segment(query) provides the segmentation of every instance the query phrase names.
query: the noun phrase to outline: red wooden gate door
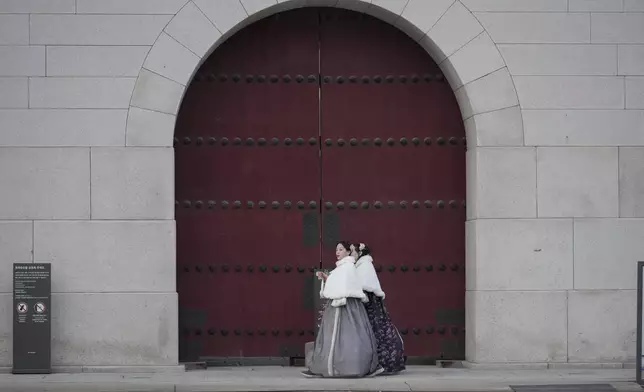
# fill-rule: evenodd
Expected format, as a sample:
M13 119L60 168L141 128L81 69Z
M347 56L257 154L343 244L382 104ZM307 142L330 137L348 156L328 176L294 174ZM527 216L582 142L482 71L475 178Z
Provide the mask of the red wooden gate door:
M394 28L371 17L349 11L310 8L286 12L259 21L231 37L201 66L186 94L179 113L175 137L176 171L177 273L180 313L180 360L209 360L216 363L250 363L252 358L276 358L303 357L305 342L314 339L312 268L333 266L335 241L345 238L370 244L387 298L386 304L405 339L407 355L429 358L462 358L464 354L464 130L453 94L433 61L414 42Z
M386 306L404 339L406 354L413 357L446 358L464 358L464 306L465 138L460 112L452 92L437 66L423 49L401 32L383 22L369 16L338 10L326 10L322 12L320 37L321 71L322 188L325 243L322 262L331 268L334 257L333 240L344 238L365 242L371 248L386 298Z
M318 223L320 192L319 185L319 109L317 12L313 9L271 17L244 29L222 45L199 70L196 79L190 86L181 108L176 131L177 258L181 337L180 356L182 360L241 357L290 357L301 356L305 342L312 338L313 303L306 303L301 294L309 291L306 282L312 280L309 268L318 265L320 256Z

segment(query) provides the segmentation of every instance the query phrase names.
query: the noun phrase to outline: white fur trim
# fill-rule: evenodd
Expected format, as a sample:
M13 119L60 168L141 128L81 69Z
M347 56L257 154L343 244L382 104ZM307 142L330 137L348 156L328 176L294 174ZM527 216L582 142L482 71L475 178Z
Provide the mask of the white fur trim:
M360 258L356 263L356 269L358 277L361 283L362 289L384 299L385 298L385 294L381 287L377 274L373 265L373 259L369 254Z
M337 307L346 305L346 298L356 298L363 300L367 297L362 290L359 278L358 277L352 256L347 256L336 263L336 268L330 272L321 292L321 297L332 300L331 306Z

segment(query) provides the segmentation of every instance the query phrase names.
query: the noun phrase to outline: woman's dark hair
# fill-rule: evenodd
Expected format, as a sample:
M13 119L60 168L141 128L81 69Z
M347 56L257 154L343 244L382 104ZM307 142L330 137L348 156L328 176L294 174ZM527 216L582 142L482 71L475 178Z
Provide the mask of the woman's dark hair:
M360 251L358 246L358 248L359 256L362 257L362 256L371 255L371 251L369 247L365 244L365 247Z
M356 251L358 254L358 258L371 254L371 251L369 247L365 244L364 248L361 251L360 248L360 243L354 243L353 246L354 246Z
M340 241L336 244L339 244L343 246L347 252L348 252L352 251L350 249L351 243L348 241Z

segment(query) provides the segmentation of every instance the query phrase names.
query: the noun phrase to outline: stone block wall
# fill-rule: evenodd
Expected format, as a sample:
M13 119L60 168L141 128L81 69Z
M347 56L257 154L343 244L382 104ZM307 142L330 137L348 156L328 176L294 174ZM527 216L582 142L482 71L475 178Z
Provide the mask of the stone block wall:
M161 31L187 1L142 1L8 0L0 3L0 269L0 367L11 364L11 262L51 261L53 270L53 364L58 367L140 365L172 365L177 363L177 300L175 276L174 170L171 142L172 129L160 130L160 113L146 116L132 110L132 132L127 136L126 127L133 89L144 61ZM142 140L160 138L149 129L166 136L162 143L137 146Z
M0 367L11 365L11 263L18 261L52 261L54 278L53 360L56 366L160 366L177 364L177 297L175 283L174 168L172 142L175 117L185 88L202 59L230 34L257 18L294 7L316 5L344 7L372 14L402 29L441 65L459 101L468 135L467 303L467 360L481 364L505 364L618 366L635 361L635 262L644 258L644 0L157 0L0 0L0 269L0 347Z
M478 204L468 225L468 306L469 312L468 360L481 363L529 362L534 363L591 363L609 366L635 361L636 261L644 259L644 216L641 209L644 132L644 114L642 102L644 71L644 0L559 0L535 1L465 0L461 1L477 17L499 49L516 88L523 125L522 135L504 139L478 140L478 151L470 152L476 162L475 197ZM485 121L485 129L504 128L505 117Z

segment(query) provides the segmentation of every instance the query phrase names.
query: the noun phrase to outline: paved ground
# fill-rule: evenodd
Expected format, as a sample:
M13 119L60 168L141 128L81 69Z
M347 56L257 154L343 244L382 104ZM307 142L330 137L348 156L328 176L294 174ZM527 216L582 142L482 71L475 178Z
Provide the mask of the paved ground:
M438 391L450 392L454 391L475 392L511 391L509 385L560 384L590 384L594 383L611 384L620 391L644 391L634 382L635 370L630 369L574 370L490 370L456 369L411 366L405 373L395 376L366 379L308 379L300 375L301 368L281 367L258 367L218 368L180 373L139 374L91 373L39 375L22 375L0 374L0 391L23 391L27 392L46 391L56 392L105 391L152 391L156 392L223 391Z

